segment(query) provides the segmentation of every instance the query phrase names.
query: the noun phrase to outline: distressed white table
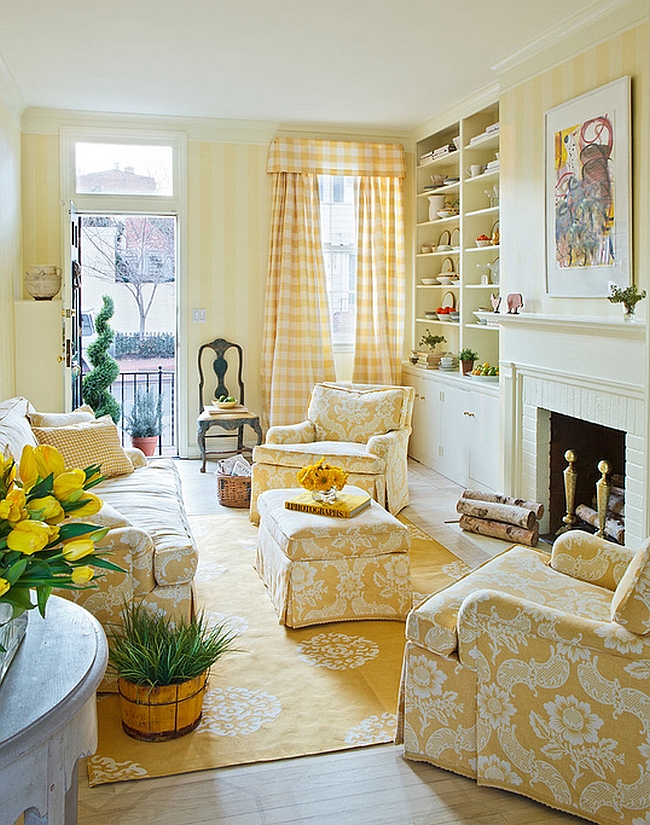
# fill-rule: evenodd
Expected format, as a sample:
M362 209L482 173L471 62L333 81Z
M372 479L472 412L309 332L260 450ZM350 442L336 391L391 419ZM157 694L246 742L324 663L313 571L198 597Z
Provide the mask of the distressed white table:
M97 743L97 720L95 694L107 665L107 643L102 627L96 619L82 607L54 595L48 602L45 620L35 610L31 611L26 635L0 687L0 825L12 825L23 811L25 825L75 825L77 818L77 762L80 757L94 753Z

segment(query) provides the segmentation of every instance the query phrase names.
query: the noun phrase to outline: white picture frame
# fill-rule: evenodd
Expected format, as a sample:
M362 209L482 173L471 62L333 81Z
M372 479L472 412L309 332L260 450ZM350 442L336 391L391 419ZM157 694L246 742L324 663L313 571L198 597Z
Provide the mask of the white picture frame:
M630 78L626 76L551 109L545 115L546 234L546 292L553 297L607 297L612 282L623 288L632 282L631 247L631 169Z

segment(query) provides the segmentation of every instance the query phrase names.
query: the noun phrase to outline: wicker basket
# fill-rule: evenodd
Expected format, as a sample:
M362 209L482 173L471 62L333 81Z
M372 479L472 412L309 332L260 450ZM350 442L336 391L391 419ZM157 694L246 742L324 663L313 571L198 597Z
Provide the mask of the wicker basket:
M251 477L221 474L216 473L217 491L217 496L220 504L224 506L236 508L247 508L250 506L251 490Z

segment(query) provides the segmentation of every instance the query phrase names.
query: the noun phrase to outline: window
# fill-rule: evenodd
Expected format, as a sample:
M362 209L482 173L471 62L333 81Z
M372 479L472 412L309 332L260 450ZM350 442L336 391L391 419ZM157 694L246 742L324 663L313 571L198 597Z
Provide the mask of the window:
M173 196L173 149L171 145L155 145L99 142L91 141L76 141L74 147L75 179L75 190L77 194Z
M332 344L348 348L354 345L355 333L356 299L357 221L357 205L358 177L319 175L319 188L321 207L321 228L323 252L330 309Z

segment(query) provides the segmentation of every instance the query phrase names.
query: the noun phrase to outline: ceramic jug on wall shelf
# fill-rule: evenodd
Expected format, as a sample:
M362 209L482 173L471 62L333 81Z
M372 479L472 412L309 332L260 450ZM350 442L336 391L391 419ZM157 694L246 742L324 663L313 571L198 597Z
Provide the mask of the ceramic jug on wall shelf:
M429 211L428 213L429 221L434 221L438 219L438 211L442 210L445 206L445 195L428 195L429 205Z

